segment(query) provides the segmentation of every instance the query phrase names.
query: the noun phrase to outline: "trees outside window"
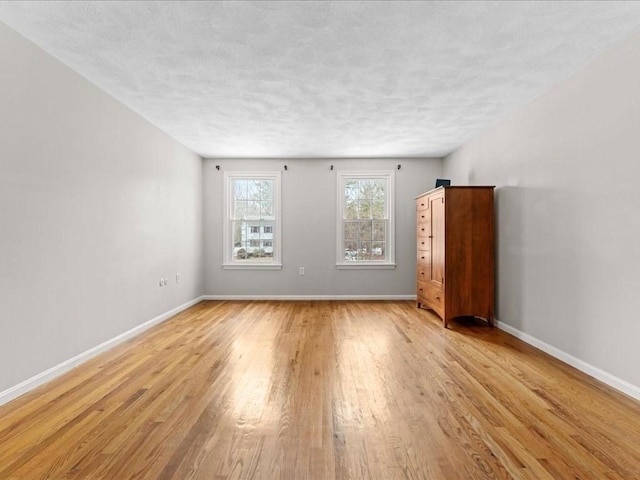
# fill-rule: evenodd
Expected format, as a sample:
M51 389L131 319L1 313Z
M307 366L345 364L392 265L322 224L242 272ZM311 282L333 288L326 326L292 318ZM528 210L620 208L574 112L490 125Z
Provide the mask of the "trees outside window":
M362 265L374 266L379 265L393 266L394 260L393 202L394 198L393 187L394 171L387 172L338 172L338 227L337 266Z

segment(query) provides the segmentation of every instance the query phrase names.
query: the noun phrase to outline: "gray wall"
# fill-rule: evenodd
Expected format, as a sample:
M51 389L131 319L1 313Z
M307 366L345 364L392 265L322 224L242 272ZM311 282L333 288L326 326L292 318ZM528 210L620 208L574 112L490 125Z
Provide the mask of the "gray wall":
M640 311L639 279L640 258L640 36L636 36L614 48L560 85L515 114L507 118L444 160L444 172L458 184L497 184L498 281L497 314L500 321L584 362L635 386L640 386L640 323L637 316Z
M351 159L223 160L209 159L204 161L205 294L217 296L317 296L415 296L415 196L431 188L441 172L441 159ZM392 270L337 270L335 266L336 222L336 170L394 170L399 163L402 167L396 173L396 268ZM249 171L282 170L283 270L258 271L225 270L221 269L222 257L223 174L224 170ZM305 266L305 276L299 276L299 266ZM221 165L221 170L216 170L215 165ZM330 171L330 165L334 165L334 171ZM285 163L289 170L283 170Z
M5 26L0 25L0 227L0 392L176 307L202 295L202 159L181 146L153 126ZM170 278L168 287L158 287L160 277ZM180 272L184 281L176 285L175 273Z

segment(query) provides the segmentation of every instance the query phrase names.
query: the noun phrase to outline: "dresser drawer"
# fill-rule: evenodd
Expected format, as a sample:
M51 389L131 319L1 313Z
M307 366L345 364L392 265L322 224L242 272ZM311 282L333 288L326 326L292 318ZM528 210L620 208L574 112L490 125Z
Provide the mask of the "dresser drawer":
M430 259L430 252L427 250L418 250L417 253L417 261L418 265L422 264L425 265L429 265Z
M420 251L429 251L430 249L430 239L427 237L418 236L417 239L417 250Z
M430 235L431 227L430 221L428 217L428 211L424 211L422 212L418 212L416 217L417 235L421 235L426 236Z
M426 282L428 279L428 267L425 265L418 263L417 268L417 281L420 282Z
M418 280L417 284L418 288L417 294L418 302L423 303L430 308L431 308L442 317L444 314L444 296L443 287L435 285L429 282L423 282Z

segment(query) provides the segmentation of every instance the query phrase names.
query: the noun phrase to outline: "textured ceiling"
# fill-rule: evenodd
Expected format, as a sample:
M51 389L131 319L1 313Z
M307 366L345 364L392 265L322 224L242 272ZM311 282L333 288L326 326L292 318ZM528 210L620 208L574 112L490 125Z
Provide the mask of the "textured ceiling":
M327 157L444 156L508 113L519 108L640 27L640 2L334 2L1 2L0 19L203 157Z

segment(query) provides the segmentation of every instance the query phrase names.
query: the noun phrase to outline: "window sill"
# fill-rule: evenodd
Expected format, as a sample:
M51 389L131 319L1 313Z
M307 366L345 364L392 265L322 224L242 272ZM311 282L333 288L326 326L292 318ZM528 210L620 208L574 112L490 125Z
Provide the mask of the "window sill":
M273 263L265 264L254 263L252 264L235 264L222 264L222 269L233 270L282 270L282 264Z
M350 270L361 269L365 270L370 269L395 269L396 265L395 263L385 263L363 262L355 262L351 263L336 263L336 269L341 269Z

